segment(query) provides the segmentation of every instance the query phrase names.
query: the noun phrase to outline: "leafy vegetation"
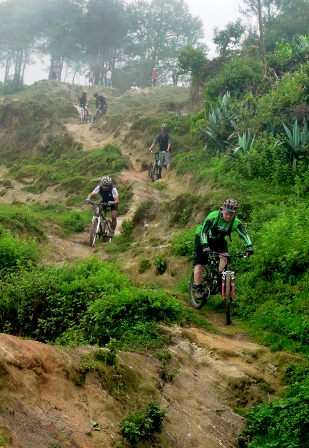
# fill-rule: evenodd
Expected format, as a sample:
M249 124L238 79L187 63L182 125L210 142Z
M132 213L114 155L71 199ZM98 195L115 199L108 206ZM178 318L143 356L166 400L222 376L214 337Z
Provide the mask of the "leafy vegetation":
M129 251L133 246L143 258L136 263L141 273L154 265L157 274L164 274L170 258L192 258L196 221L218 206L225 197L236 197L240 205L238 216L243 220L252 239L255 253L249 260L234 260L237 299L233 304L234 317L243 321L251 335L274 350L287 350L308 357L309 312L308 305L308 203L309 177L308 100L309 90L308 37L299 35L286 43L268 33L266 41L269 70L264 77L264 64L254 44L231 53L231 43L241 47L242 26L237 23L215 34L221 57L209 62L204 52L186 46L179 59L179 69L191 71L196 86L204 85L204 100L199 111L192 117L181 116L178 111L188 92L173 100L173 88L163 87L132 99L128 92L124 97L122 111L120 98L112 102L106 128L117 134L128 112L133 123L127 136L126 145L135 145L138 132L151 141L162 122L167 122L174 138L172 166L179 176L189 173L191 182L189 191L167 204L148 199L140 203L131 220L122 222L122 232L104 252L115 262L117 251ZM177 368L168 369L169 359L163 349L169 338L159 330L159 323L183 323L194 319L193 314L183 310L180 302L169 296L157 284L137 285L121 272L121 266L92 258L71 266L39 268L41 240L45 237L45 226L55 223L60 224L63 232L79 232L90 220L91 214L73 210L97 183L101 171L116 175L127 166L120 147L113 144L83 152L63 130L59 118L62 113L67 120L71 115L70 105L77 91L71 86L54 89L57 95L63 94L63 102L52 99L50 110L42 106L49 97L46 85L37 90L43 100L29 101L35 90L22 89L14 102L7 98L0 104L1 114L9 124L14 118L17 131L11 141L5 134L3 146L10 156L7 163L10 168L3 190L11 188L10 179L21 181L25 190L37 195L51 186L65 192L68 203L26 206L16 202L9 207L0 205L1 224L0 235L2 294L0 305L0 331L65 345L92 344L104 347L114 344L105 361L112 368L116 362L116 349L137 350L159 350L162 365L161 378L171 380ZM245 434L251 447L289 447L306 446L308 411L308 365L299 366L286 366L284 381L289 384L286 394L279 399L251 409ZM157 248L153 260L143 252L140 236L148 224L162 215L176 229L169 248L163 253ZM123 435L132 446L152 437L143 427L148 412L133 415L122 423ZM37 145L41 140L38 134L50 120L50 113L55 116L53 133L49 127L45 143L34 154L19 152L19 145ZM120 185L122 211L128 210L133 191L131 187ZM278 6L278 17L272 30L276 34L288 16L285 5ZM205 307L223 313L223 301L213 296ZM243 248L236 235L229 246L232 253ZM178 286L187 295L189 272ZM149 240L150 250L161 245L161 236ZM161 105L155 118L146 110L150 105ZM153 185L158 196L165 183L159 182ZM85 371L94 364L84 364Z
M164 417L167 413L167 409L161 409L157 402L153 401L148 403L144 409L133 412L126 417L125 417L119 422L121 433L124 438L132 448L136 447L140 441L153 441L155 433L160 433Z

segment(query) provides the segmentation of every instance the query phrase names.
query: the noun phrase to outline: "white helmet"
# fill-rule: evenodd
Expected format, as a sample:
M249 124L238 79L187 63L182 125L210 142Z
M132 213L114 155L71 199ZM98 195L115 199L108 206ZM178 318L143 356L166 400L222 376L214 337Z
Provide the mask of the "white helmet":
M101 185L112 185L112 179L110 177L106 176L105 175L102 179L101 183L103 184Z

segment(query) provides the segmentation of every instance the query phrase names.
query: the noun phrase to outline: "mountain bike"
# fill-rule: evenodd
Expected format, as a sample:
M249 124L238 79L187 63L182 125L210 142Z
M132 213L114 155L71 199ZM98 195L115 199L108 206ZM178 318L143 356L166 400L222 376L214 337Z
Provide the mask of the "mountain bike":
M102 107L99 103L99 105L92 117L91 123L92 122L96 122L101 116L106 114L107 110L107 105L103 105Z
M235 297L235 272L231 270L231 258L244 258L248 257L247 251L234 254L220 253L211 251L208 256L208 264L203 266L202 289L202 299L195 299L195 294L194 271L191 276L189 292L190 302L193 307L200 310L205 304L210 295L214 295L221 292L222 298L225 302L226 314L226 324L231 325L231 303ZM218 271L218 259L224 256L227 260L226 265L221 274ZM221 282L217 282L218 281L219 274L221 276Z
M86 106L79 106L79 124L87 123L88 121L87 110Z
M150 153L154 154L154 161L150 163L150 165L148 171L148 175L152 180L154 182L161 178L162 166L161 168L159 157L159 151L152 151L151 149ZM165 154L166 152L167 151L162 151L162 154Z
M93 247L98 236L103 242L111 241L113 237L109 236L111 229L111 220L106 217L107 213L111 211L110 205L107 203L98 203L88 199L86 199L85 202L95 206L95 210L94 214L92 218L92 223L90 233L90 246ZM100 210L100 206L103 206L103 211Z

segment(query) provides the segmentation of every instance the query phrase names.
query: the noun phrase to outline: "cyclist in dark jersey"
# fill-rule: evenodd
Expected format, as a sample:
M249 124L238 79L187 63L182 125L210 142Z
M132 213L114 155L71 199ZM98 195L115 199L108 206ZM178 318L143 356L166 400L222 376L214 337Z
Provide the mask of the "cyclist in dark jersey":
M208 261L208 252L213 251L221 253L228 253L228 245L225 237L235 230L246 246L246 250L249 256L253 254L252 244L250 238L245 229L241 221L235 216L238 209L238 203L233 199L227 199L218 210L211 212L206 218L203 223L197 227L195 235L194 248L194 278L196 286L196 300L202 296L202 292L200 286L202 281L203 267ZM219 273L221 273L226 264L226 258L222 257L219 264ZM221 284L221 279L219 275L218 284Z
M161 166L165 166L165 168L169 169L171 161L171 155L170 148L172 143L172 139L171 135L167 133L167 124L163 123L161 126L161 133L156 136L153 142L148 151L149 153L155 146L155 145L159 143L159 158L160 164ZM165 151L165 154L162 154L162 151Z
M103 203L108 203L111 210L111 217L112 221L111 224L111 232L108 236L113 238L117 224L119 198L117 189L113 186L111 177L105 176L101 179L101 184L96 187L88 196L86 200L91 200L95 195L100 194Z
M102 113L102 115L106 112L107 106L106 100L104 96L103 95L99 95L96 91L93 95L93 96L96 100L96 109L100 109Z

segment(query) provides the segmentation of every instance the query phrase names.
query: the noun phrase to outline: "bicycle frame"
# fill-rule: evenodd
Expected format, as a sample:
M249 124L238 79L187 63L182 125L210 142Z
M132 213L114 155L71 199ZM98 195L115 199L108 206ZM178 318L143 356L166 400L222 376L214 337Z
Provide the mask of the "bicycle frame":
M80 116L79 123L82 124L87 121L87 108L82 106L79 106L79 114Z
M109 204L103 203L97 203L93 201L89 201L89 203L95 206L95 211L92 218L92 222L90 234L90 246L93 247L95 243L97 236L105 242L113 240L111 236L109 236L111 229L111 220L106 218L107 212L111 211ZM100 211L100 206L102 206L104 210Z
M227 260L226 264L222 272L222 298L225 299L225 284L226 276L229 275L231 276L231 298L234 299L235 297L235 273L231 268L231 259L234 258L243 258L247 257L247 253L246 252L242 252L234 254L223 253L219 253L211 251L209 255L210 260L212 259L216 260L222 258L226 258ZM212 266L212 262L210 261L210 269L214 271L214 267Z
M195 298L195 293L194 270L192 273L190 283L190 303L194 308L199 309L203 307L209 296L220 292L223 300L225 301L226 313L226 321L227 325L231 325L231 303L235 298L235 273L230 266L232 258L243 258L248 256L246 252L237 253L231 255L227 253L219 253L212 251L208 253L208 263L204 266L203 271L202 287L203 293L201 298ZM226 258L226 264L221 274L221 287L218 292L220 285L218 283L218 265L217 261L221 258Z
M151 149L150 153L154 154L154 158L153 163L152 161L149 167L148 174L148 175L152 180L153 182L161 178L161 175L162 167L160 163L160 156L159 158L160 151L152 151ZM166 152L167 151L162 151L162 154L165 154Z

